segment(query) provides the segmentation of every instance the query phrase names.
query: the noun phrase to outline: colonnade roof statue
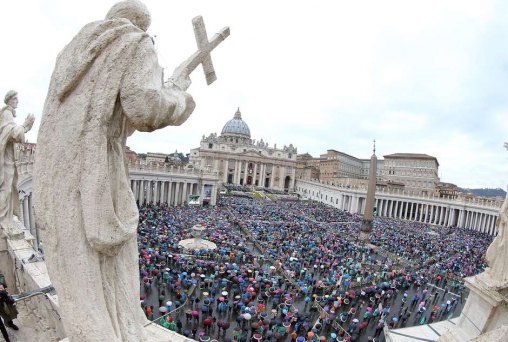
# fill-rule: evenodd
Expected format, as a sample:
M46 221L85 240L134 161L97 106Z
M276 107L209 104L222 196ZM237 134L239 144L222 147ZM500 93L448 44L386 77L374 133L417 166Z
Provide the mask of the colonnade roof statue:
M229 35L229 28L224 29L209 42L200 16L193 21L198 50L178 67L170 79L163 84L163 70L159 65L151 37L146 32L151 20L150 15L144 4L136 0L126 0L113 5L105 19L86 24L58 56L48 91L38 137L38 143L33 175L36 222L43 235L46 261L49 273L59 298L60 314L69 341L109 341L138 342L147 340L143 330L146 319L139 305L139 287L136 236L138 213L134 197L130 189L125 161L126 139L135 130L150 132L170 125L180 125L191 115L195 106L193 98L186 91L190 84L189 74L202 62L209 84L215 79L209 52Z
M498 234L487 250L486 256L489 266L484 273L485 279L487 279L489 284L497 288L502 289L508 288L508 197L507 195L500 210L498 221L496 222ZM504 147L508 150L508 143L504 143Z
M17 125L14 120L16 116L16 109L18 105L18 93L13 90L9 90L5 96L4 100L5 106L0 108L0 226L3 235L6 235L12 238L18 235L23 236L23 232L17 234L13 219L14 214L19 217L19 198L17 186L17 172L15 164L15 160L14 147L16 143L23 143L25 140L24 134L32 128L35 119L33 115L29 114L22 125Z

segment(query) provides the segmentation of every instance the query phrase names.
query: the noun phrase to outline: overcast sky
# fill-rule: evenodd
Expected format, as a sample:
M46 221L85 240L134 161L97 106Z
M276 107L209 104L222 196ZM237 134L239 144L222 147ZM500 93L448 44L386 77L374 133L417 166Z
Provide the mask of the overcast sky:
M426 153L439 159L441 180L465 187L506 187L508 180L508 152L502 147L508 136L508 1L307 1L217 1L188 1L145 0L152 15L152 25L148 32L155 37L160 62L169 77L175 67L196 50L191 19L202 14L210 37L225 25L231 28L231 36L211 53L218 80L208 87L200 67L190 76L193 82L189 90L198 105L186 123L179 127L168 127L153 133L136 133L128 139L128 145L137 152L186 152L198 146L203 134L218 133L239 107L254 140L262 139L279 147L293 143L301 154L307 152L316 157L330 149L335 149L360 158L370 158L373 138L377 141L377 156L394 153ZM86 23L103 18L115 0L24 0L20 1L2 1L0 88L1 97L11 88L19 91L18 123L22 123L26 113L34 113L37 121L28 136L28 141L35 142L49 81L57 54Z

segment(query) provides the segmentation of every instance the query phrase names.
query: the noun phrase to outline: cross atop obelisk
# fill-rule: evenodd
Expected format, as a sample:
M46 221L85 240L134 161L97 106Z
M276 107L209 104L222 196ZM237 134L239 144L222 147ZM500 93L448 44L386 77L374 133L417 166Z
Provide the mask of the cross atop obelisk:
M214 49L229 36L230 32L229 27L226 27L221 30L209 41L207 35L206 30L202 16L196 16L192 21L198 50L179 66L175 70L169 81L185 91L190 85L191 81L189 76L199 64L202 64L208 86L217 79L211 58L210 53Z

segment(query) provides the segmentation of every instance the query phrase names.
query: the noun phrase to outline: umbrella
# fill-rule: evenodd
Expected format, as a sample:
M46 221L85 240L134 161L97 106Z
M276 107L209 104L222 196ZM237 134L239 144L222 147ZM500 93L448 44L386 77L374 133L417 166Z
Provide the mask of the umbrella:
M166 304L168 306L172 306L173 302L172 304L172 301L167 301Z
M359 323L359 321L356 317L355 319L353 319L354 324L355 323Z
M227 296L228 294L228 292L227 291L223 291L221 294L224 296Z
M221 301L221 302L225 300L225 298L221 296L220 298L219 296L219 301Z
M163 306L161 307L159 307L159 312L164 313L165 313L167 312L167 308Z
M243 318L248 321L248 319L249 321L252 317L250 313L245 313L244 315L243 313Z

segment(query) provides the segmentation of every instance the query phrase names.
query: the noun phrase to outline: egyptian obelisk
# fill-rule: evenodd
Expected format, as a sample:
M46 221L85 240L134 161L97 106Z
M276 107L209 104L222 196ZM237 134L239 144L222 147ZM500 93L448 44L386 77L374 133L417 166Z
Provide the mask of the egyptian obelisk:
M369 178L366 202L364 215L361 226L359 239L367 244L368 240L369 234L372 230L373 226L373 214L375 199L376 182L377 168L377 158L375 152L375 139L374 141L373 154L371 157L369 174Z

